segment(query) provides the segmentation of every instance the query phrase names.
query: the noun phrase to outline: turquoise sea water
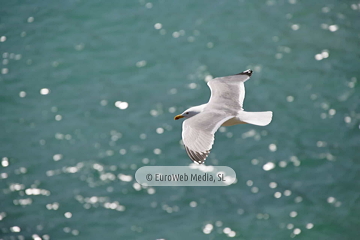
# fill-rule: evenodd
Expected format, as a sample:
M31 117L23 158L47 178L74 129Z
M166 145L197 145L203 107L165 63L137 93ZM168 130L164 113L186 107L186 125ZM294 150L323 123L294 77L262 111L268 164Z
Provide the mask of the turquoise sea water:
M286 0L250 1L116 1L76 0L54 1L16 1L1 1L0 12L0 239L167 239L358 239L360 219L360 113L359 82L360 4L356 1L319 0L315 1ZM216 135L216 142L206 164L232 167L237 175L237 183L227 187L157 187L141 188L133 178L137 168L144 166L186 166L191 163L180 143L181 135L181 121L173 121L173 117L189 107L207 102L210 93L205 80L240 72L249 68L255 71L246 85L245 109L249 111L274 111L273 123L265 127L244 125L222 128Z

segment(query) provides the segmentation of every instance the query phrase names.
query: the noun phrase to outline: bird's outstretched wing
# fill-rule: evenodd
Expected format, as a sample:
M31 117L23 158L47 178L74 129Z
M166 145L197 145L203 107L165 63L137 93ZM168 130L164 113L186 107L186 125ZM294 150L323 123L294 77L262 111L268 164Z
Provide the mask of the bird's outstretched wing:
M235 116L230 115L224 115L223 113L216 111L204 111L191 118L188 119L183 122L182 137L185 148L187 153L192 160L200 164L202 164L205 160L209 154L211 149L214 142L214 134L223 123L233 117Z
M221 77L213 79L208 82L208 85L211 91L211 96L206 108L212 109L211 108L221 109L225 110L230 111L234 114L239 111L243 109L243 103L245 96L245 89L244 82L248 80L252 74L253 71L249 69L241 73L234 75L225 77Z

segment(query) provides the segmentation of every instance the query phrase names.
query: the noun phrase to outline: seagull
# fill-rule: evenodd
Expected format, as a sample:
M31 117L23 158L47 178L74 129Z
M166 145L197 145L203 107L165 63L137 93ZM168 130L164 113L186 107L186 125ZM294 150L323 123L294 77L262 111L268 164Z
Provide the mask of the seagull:
M184 118L182 126L182 140L186 151L191 160L199 164L203 164L209 154L214 142L214 133L222 126L231 126L239 124L251 124L261 126L266 126L272 121L273 111L253 112L248 112L243 110L243 103L245 96L245 89L244 82L250 78L253 72L249 69L240 73L230 76L215 78L211 80L207 83L211 91L211 96L208 103L192 107L186 110L182 113L174 117L174 120Z

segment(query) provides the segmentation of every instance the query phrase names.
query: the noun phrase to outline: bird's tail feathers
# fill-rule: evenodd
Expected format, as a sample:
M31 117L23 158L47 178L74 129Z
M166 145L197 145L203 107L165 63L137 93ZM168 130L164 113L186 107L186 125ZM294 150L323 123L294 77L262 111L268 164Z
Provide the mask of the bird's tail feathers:
M271 112L273 111L255 112L250 112L242 111L237 115L238 119L244 122L255 125L261 126L265 126L269 124L272 120L273 113Z

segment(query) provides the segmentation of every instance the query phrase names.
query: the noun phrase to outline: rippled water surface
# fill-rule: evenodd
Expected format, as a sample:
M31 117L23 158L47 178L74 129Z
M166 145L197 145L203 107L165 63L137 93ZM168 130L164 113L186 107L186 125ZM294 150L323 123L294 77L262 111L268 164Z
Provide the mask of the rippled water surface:
M360 213L360 125L359 71L360 2L327 0L309 1L292 0L220 1L113 1L79 0L51 1L29 1L1 1L0 13L0 239L167 239L357 239L359 235ZM189 107L207 102L210 92L205 82L214 77L234 74L250 68L255 71L246 85L245 109L249 111L273 110L273 122L267 127L244 125L222 128L216 135L216 142L206 164L232 167L237 175L237 183L227 187L142 187L133 179L137 168L148 165L186 166L191 163L180 143L181 135L181 121L173 121L173 117Z

